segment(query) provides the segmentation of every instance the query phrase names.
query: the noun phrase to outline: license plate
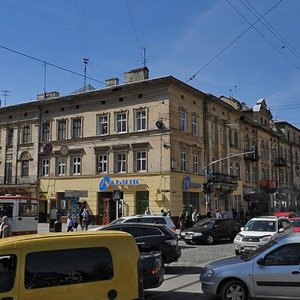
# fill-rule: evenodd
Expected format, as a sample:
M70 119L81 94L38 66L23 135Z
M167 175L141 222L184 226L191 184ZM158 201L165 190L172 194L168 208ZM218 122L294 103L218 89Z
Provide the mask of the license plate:
M192 240L192 236L185 236L185 239L188 240Z

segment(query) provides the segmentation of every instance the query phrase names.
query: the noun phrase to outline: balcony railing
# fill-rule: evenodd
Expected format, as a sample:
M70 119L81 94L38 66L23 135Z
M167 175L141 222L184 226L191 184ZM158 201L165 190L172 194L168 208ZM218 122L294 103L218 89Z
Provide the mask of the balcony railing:
M16 177L12 176L8 176L0 177L0 185L24 185L33 184L37 184L37 177L36 175L34 176L18 176Z
M278 167L282 167L286 166L287 162L286 161L283 157L277 157L273 159L273 162L274 166Z
M213 182L224 183L236 183L237 180L238 182L238 176L224 173L214 173L209 177L209 181Z

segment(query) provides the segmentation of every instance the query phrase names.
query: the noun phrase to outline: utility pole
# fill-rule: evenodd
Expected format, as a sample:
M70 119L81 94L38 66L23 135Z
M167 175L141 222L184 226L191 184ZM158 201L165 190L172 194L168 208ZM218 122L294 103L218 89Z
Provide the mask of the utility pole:
M3 97L4 95L4 105L5 107L7 103L6 102L7 97L9 96L10 90L1 90L2 94Z
M84 91L86 91L86 67L89 61L89 59L87 58L83 58L84 68Z

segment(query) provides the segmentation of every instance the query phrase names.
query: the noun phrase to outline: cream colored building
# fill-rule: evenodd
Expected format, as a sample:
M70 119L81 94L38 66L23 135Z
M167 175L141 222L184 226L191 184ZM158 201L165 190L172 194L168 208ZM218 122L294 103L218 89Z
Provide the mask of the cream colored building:
M276 140L280 136L270 127L271 117L263 103L262 109L257 112L241 106L238 101L206 94L170 76L149 79L148 68L139 68L124 74L124 84L120 84L117 78L108 79L106 88L96 90L90 89L65 96L60 96L56 92L39 95L37 101L0 108L0 193L24 194L39 197L42 201L41 214L53 217L53 209L58 208L64 217L69 211L74 213L79 206L89 208L94 223L106 223L121 215L130 215L144 212L148 206L154 215L170 209L175 221L183 207L191 211L196 208L203 217L208 209L219 209L225 214L231 217L231 209L246 208L249 202L244 200L253 190L260 193L260 182L266 179L271 180L274 172L271 162L272 139ZM250 163L244 154L245 150L250 150L252 145L266 149L270 157L258 160L250 158ZM207 181L213 182L213 190L208 199L203 192L203 184ZM268 123L265 129L255 119L258 115L263 116ZM292 143L294 154L299 152L299 142L286 141L288 146ZM297 174L299 167L296 162L291 169ZM299 137L299 131L292 127L292 132ZM208 165L210 173L204 173ZM274 207L278 204L271 199ZM268 204L268 209L274 208Z

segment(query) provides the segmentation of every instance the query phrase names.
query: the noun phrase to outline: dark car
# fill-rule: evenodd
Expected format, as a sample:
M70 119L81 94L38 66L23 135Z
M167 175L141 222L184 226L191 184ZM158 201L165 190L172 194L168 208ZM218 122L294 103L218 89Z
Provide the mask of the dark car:
M236 223L233 219L225 218L209 218L200 221L196 223L193 227L186 229L181 233L181 237L187 244L196 243L202 243L213 244L216 240L220 241L221 240L228 240L233 241L235 237L240 230L240 224Z
M163 283L165 271L162 262L161 252L141 252L140 254L141 262L143 277L143 285L144 289L149 289L158 287Z
M163 264L168 264L177 261L181 255L181 250L179 249L177 236L169 229L163 225L159 224L132 223L122 223L120 224L110 225L105 227L99 230L121 230L130 233L134 237L139 248L141 252L160 251L162 252L162 256Z

